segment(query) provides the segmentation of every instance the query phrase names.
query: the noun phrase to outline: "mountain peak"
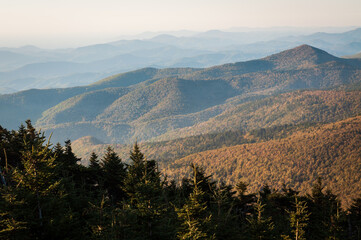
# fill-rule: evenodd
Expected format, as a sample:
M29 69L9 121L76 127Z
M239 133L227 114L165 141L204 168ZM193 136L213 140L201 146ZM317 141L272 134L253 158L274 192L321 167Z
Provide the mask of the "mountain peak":
M298 46L292 49L297 50L315 50L318 48L312 47L313 46L307 44L303 44L303 45ZM291 48L290 50L292 50Z
M338 58L320 49L311 46L306 44L272 55L268 57L264 58L264 60L274 62L276 69L292 69L290 68L296 69L312 67L313 66L324 63L338 60Z
M298 46L294 48L284 51L282 52L292 52L296 53L313 54L326 54L332 56L323 50L320 49L307 44L303 44L303 45Z

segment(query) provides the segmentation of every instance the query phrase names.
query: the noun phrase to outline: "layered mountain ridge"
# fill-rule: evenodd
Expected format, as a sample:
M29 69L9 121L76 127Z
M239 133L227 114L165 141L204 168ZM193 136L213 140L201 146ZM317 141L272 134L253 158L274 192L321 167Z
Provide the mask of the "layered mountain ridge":
M17 48L0 48L0 85L5 85L6 89L0 87L0 94L35 88L44 88L83 86L94 82L100 79L117 73L130 71L146 67L167 68L189 67L201 68L233 62L239 62L264 57L305 43L317 47L337 56L351 55L361 51L361 30L348 28L346 32L336 33L328 33L324 32L305 35L306 33L302 31L296 34L296 29L283 30L277 29L242 32L234 32L212 31L201 33L194 33L176 37L171 35L147 36L140 39L118 41L66 49L43 49L32 46L28 46Z
M307 45L303 45L262 59L222 65L204 69L178 68L163 69L147 68L112 76L87 86L74 88L43 90L32 90L0 96L0 106L8 113L0 116L0 123L6 127L14 128L19 125L14 119L32 119L38 127L48 132L53 132L53 140L62 141L68 138L72 140L92 134L103 142L124 143L137 139L141 141L150 140L165 140L205 133L237 129L250 129L269 126L261 121L253 126L242 119L240 112L251 106L246 103L262 105L262 99L285 92L303 89L331 89L348 88L361 82L361 61L357 59L342 59L331 55L322 50ZM285 124L293 122L281 122Z
M285 184L301 191L308 190L320 175L327 186L335 190L346 204L360 192L360 152L361 78L361 60L337 58L322 50L306 45L302 45L261 59L227 64L206 68L170 68L166 69L146 68L111 76L90 85L72 88L41 90L34 89L13 94L0 95L0 126L8 128L17 128L24 119L30 118L48 136L53 133L51 142L72 139L75 153L82 158L84 165L92 150L101 156L107 146L114 146L123 158L129 154L129 144L137 140L147 157L157 159L163 172L176 180L183 176L190 162L194 162L206 168L207 172L229 183L235 183L240 180L253 183L251 189L256 190L266 182L280 189Z

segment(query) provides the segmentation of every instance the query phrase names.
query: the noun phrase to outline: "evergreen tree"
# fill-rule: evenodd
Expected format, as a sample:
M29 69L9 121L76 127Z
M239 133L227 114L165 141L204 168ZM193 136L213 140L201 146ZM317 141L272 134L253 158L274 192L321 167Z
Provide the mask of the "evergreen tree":
M87 169L87 183L90 184L90 188L96 195L98 191L100 191L104 184L103 183L103 176L104 174L99 160L97 154L96 154L93 152L92 151L89 161L89 165ZM103 193L100 194L103 195Z
M236 193L233 191L233 187L222 182L215 190L213 196L213 200L211 205L212 217L212 222L217 226L215 235L217 239L229 239L227 240L236 239L240 239L240 231L239 224L237 221L236 199L232 196Z
M25 214L29 213L24 205L25 205L24 200L22 196L20 196L21 192L17 191L16 187L8 186L3 186L0 190L0 239L28 239L29 237L27 231L27 224Z
M140 150L139 146L137 142L135 142L133 146L133 148L130 152L130 158L132 161L132 165L136 168L144 164L144 155ZM140 170L139 174L142 174Z
M305 235L305 228L307 227L310 214L307 209L307 203L304 201L300 201L296 196L294 206L295 210L293 211L289 211L290 219L290 226L292 230L291 231L293 234L294 238L291 238L295 240L306 240ZM288 237L284 236L284 239L291 239Z
M143 154L140 150L137 142L133 145L133 149L130 151L130 155L131 163L127 168L128 170L127 175L125 180L124 189L127 195L130 200L132 204L137 199L136 195L138 191L140 186L143 186L143 184L153 183L157 185L161 184L160 173L158 170L156 162L153 160L149 161L145 159Z
M102 180L104 188L107 192L110 199L113 204L124 199L124 192L122 188L126 174L126 170L125 166L112 147L109 146L106 150L105 154L100 165L102 169L103 173Z
M248 185L242 181L241 181L237 183L235 188L237 192L236 210L237 214L240 219L240 221L245 221L248 214L250 214L252 206L252 202L253 204L255 200L255 194L246 194Z
M11 185L4 189L5 193L4 198L6 204L9 212L6 215L11 217L5 220L10 223L5 231L10 232L14 231L14 238L17 238L18 230L26 228L27 237L34 238L42 238L50 234L48 230L52 224L52 214L51 209L57 201L57 193L59 189L60 181L57 180L54 171L54 158L48 145L44 145L45 140L43 136L33 131L31 138L25 138L24 149L21 158L22 168L16 168L12 171L11 180Z
M324 187L321 178L318 178L316 182L313 186L311 190L311 195L307 195L310 200L309 207L311 215L310 216L310 220L308 236L307 238L311 238L316 240L320 239L339 239L343 234L340 227L340 204L336 196L329 191L323 192Z
M127 196L127 200L125 203L125 209L128 215L129 223L131 227L126 230L132 235L128 238L141 239L150 239L169 238L172 233L170 221L165 220L166 216L165 215L169 210L170 205L165 200L164 185L166 184L162 180L155 161L153 160L148 161L141 152L137 143L135 143L130 153L131 164L128 167L128 171L125 179L124 188Z
M178 216L178 218L181 223L181 227L178 232L178 239L186 240L190 239L194 240L199 239L215 239L214 228L211 224L212 216L210 212L208 211L207 204L205 200L205 194L199 186L202 182L198 181L197 175L200 171L196 166L192 164L193 176L193 191L190 195L185 205L181 208L176 209Z
M122 239L121 228L119 220L117 218L117 214L118 208L116 208L110 203L108 199L103 196L99 201L90 204L89 212L90 210L89 218L87 224L89 225L92 236L93 239L97 239L101 240L106 239Z
M92 152L89 160L89 168L92 170L96 172L100 171L101 167L100 166L100 162L99 162L97 154L94 152Z
M264 214L265 204L262 204L260 195L259 197L258 195L257 201L254 206L254 213L251 217L247 218L248 224L248 238L246 239L262 240L266 240L275 239L273 235L274 224L271 217L265 217Z
M211 201L213 200L213 196L216 190L216 182L212 180L212 176L210 175L206 175L206 174L203 168L199 167L194 167L192 164L191 167L193 171L198 171L195 173L193 173L193 176L186 180L186 186L189 186L189 190L192 191L195 186L194 183L194 176L196 176L196 181L198 185L198 187L204 194L204 199L206 202L208 207L210 207Z

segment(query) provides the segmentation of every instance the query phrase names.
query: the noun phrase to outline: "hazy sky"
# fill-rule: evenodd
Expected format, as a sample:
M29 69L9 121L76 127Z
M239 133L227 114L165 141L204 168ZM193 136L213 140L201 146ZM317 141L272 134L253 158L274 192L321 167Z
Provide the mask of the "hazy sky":
M64 45L75 45L86 41L90 42L103 41L110 39L115 39L119 36L139 33L147 31L164 31L185 29L189 30L204 31L212 29L229 29L235 27L261 27L284 26L311 27L334 26L361 26L361 0L212 0L60 0L56 1L46 0L0 0L0 45L14 46L28 44L36 44L50 47Z

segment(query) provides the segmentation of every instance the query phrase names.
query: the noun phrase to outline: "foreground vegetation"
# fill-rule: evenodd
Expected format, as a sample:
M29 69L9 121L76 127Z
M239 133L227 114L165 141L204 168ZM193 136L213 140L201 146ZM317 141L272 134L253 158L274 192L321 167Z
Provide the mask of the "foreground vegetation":
M66 142L64 147L57 143L54 147L45 142L45 137L27 121L27 127L21 126L18 131L9 131L0 127L1 184L0 211L0 239L183 239L321 239L361 239L361 197L355 199L348 209L343 209L338 198L329 190L325 191L320 177L306 195L302 195L287 186L275 191L266 181L259 191L250 194L247 190L247 183L239 181L234 186L215 181L199 167L191 165L190 178L183 178L181 186L161 174L156 161L146 159L136 143L131 151L129 164L122 161L110 146L100 160L96 154L91 155L89 167L79 165L80 159L73 154L70 141Z

